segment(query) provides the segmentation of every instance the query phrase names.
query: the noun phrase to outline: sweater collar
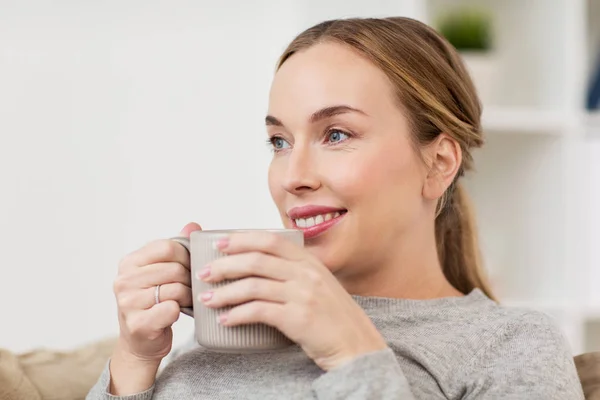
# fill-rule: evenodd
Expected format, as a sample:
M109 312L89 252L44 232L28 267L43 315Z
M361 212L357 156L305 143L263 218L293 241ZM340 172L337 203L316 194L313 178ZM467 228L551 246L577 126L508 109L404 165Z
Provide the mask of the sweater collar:
M352 295L353 299L366 311L380 311L389 312L408 311L427 310L434 309L462 307L481 302L492 302L480 289L475 288L468 294L464 296L458 296L421 300L398 298L392 298L369 296L364 296Z

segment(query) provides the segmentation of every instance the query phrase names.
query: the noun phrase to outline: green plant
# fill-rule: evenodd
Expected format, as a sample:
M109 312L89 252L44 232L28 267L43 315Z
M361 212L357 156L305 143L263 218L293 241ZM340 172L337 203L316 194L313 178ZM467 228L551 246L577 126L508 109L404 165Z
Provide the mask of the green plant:
M486 12L470 8L454 11L445 15L440 21L438 29L441 35L445 37L457 50L482 51L490 50L492 41L491 26L491 18Z

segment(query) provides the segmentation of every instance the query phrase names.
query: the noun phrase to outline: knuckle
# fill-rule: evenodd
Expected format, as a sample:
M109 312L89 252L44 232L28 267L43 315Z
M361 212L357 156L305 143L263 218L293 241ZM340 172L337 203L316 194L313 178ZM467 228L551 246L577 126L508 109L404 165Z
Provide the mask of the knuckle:
M178 244L173 241L169 240L156 240L152 245L158 257L159 257L163 260L175 260L176 258L177 248Z
M262 270L263 260L264 262L264 257L262 253L258 252L253 252L250 256L249 264L250 272L258 273Z
M113 285L113 293L118 294L126 290L126 289L128 285L128 280L125 276L121 275L120 275L114 280Z
M306 269L305 274L306 279L311 283L315 285L320 285L322 282L322 277L320 273L314 270L310 269Z
M189 281L190 274L190 270L185 266L179 263L174 263L174 268L173 275L177 282L185 282Z
M247 280L247 287L246 289L248 293L251 297L256 297L261 294L262 285L260 279L251 278Z
M304 288L300 293L301 302L306 306L304 307L309 307L314 306L317 300L317 296L315 291L313 289L309 288Z
M313 317L313 315L310 309L311 308L303 307L297 312L296 320L299 324L299 326L308 326L308 324L312 321Z
M272 234L273 235L269 235L268 239L266 241L266 247L269 249L274 250L278 248L280 246L282 238L278 235Z
M180 313L180 309L179 304L175 301L167 301L164 306L165 310L164 311L168 318L168 319L173 321L174 323L178 318Z
M128 310L132 308L134 303L133 296L130 294L126 295L122 295L117 297L117 304L119 309L122 310Z
M183 300L187 298L187 297L191 295L191 289L182 284L176 284L174 288L175 296L178 300Z
M248 313L250 318L256 320L260 321L264 321L268 316L267 314L268 312L266 308L262 303L258 302L254 302L251 307L249 307Z
M123 257L120 260L118 264L118 271L120 272L132 266L131 258L132 260L131 254L128 254Z

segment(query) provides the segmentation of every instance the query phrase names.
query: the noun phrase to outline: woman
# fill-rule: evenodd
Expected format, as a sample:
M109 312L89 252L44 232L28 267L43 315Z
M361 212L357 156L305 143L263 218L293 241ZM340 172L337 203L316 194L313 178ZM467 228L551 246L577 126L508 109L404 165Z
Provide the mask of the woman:
M119 345L96 387L88 394L91 399L113 398L109 394L130 399L170 398L335 399L583 399L582 391L570 353L560 333L545 316L534 312L503 308L495 303L480 269L476 236L460 178L472 165L471 149L482 144L479 104L471 81L455 50L428 26L407 18L328 20L298 35L281 57L271 90L266 126L274 154L269 173L270 190L285 227L304 230L306 244L304 249L269 234L235 234L220 243L221 250L231 255L213 263L194 278L215 282L232 277L246 278L201 296L208 307L237 306L219 319L226 326L258 322L274 325L298 345L285 351L251 355L217 354L198 348L179 356L155 379L158 365L171 349L171 325L178 319L179 307L191 305L188 255L181 245L165 240L154 242L124 258L115 285L121 329ZM161 284L161 303L154 304L154 286ZM200 228L193 223L185 227L183 235Z

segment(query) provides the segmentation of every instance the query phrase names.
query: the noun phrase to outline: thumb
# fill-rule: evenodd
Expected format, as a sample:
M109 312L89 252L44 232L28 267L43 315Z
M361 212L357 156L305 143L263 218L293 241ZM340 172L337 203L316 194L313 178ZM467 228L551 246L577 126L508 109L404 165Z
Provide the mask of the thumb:
M191 232L195 231L202 230L201 226L198 224L194 222L190 222L184 226L180 233L180 236L187 237L189 237Z

